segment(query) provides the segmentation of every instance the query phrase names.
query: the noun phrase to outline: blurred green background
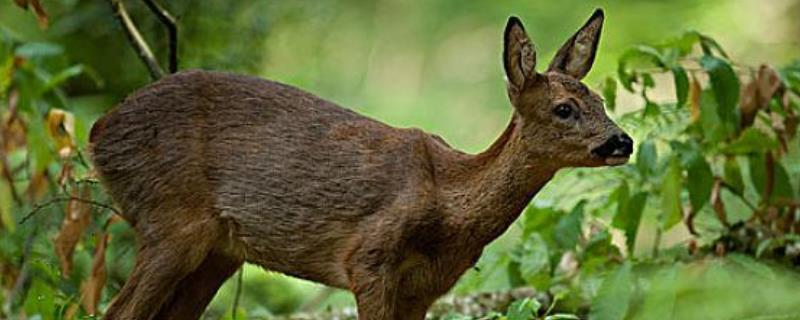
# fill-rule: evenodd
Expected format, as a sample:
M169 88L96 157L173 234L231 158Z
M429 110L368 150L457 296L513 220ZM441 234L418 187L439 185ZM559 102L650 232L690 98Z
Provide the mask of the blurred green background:
M618 59L627 49L639 44L658 43L689 30L699 30L717 40L735 61L751 66L764 62L782 66L800 57L800 0L687 0L593 1L577 0L543 1L380 0L372 1L268 1L174 0L162 2L179 20L179 69L201 68L249 74L290 84L382 121L400 127L418 127L441 136L456 148L475 153L488 146L507 124L512 110L506 97L501 60L502 31L509 15L519 15L536 46L541 71L562 43L582 25L596 7L605 9L606 21L594 69L584 81L597 90L608 76L616 76ZM82 116L77 128L78 146L84 146L86 133L93 120L127 95L151 81L143 65L137 59L106 1L63 0L43 2L51 21L47 29L38 26L34 14L17 8L12 1L0 1L0 34L28 45L46 57L40 62L53 70L80 63L86 71L62 85L69 105L59 106ZM343 292L330 292L318 285L247 266L244 271L240 306L251 316L351 306L353 297ZM162 62L166 64L166 32L140 1L126 1L132 16ZM482 272L470 271L454 292L458 294L488 290L503 290L513 286L504 268L486 268ZM569 171L563 172L534 200L538 204L570 208L577 199L564 196L581 176ZM226 316L235 298L236 276L223 287L207 314L213 318ZM502 252L507 252L516 244L520 231L514 228L490 247L478 266L491 266ZM121 282L130 268L133 250L122 251L108 262L111 281ZM643 108L640 96L620 91L613 117ZM674 89L669 81L650 92L655 101L671 100ZM75 258L89 265L92 253L87 249L77 252ZM129 229L119 224L120 239L131 241ZM579 173L591 175L601 173L591 170ZM607 181L609 189L617 181Z

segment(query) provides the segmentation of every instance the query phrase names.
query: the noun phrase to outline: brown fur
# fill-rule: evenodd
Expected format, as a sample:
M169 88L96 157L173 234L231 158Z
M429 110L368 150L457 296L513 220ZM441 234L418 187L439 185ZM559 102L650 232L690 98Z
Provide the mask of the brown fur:
M463 273L478 260L484 246L503 233L542 186L562 167L603 165L603 160L592 155L589 149L621 131L605 116L600 99L574 78L557 72L536 74L528 56L516 79L529 78L523 85L510 84L509 94L516 110L507 129L486 152L473 156L450 148L439 138L416 129L398 129L365 117L293 87L254 78L217 72L189 71L169 76L135 93L95 124L91 133L94 162L106 187L138 234L140 248L132 275L107 311L106 319L197 319L222 283L245 261L260 265L267 269L345 289L356 294L360 319L423 319L428 306L449 290ZM552 105L566 99L577 103L583 117L573 124L553 120ZM506 41L507 55L520 52Z

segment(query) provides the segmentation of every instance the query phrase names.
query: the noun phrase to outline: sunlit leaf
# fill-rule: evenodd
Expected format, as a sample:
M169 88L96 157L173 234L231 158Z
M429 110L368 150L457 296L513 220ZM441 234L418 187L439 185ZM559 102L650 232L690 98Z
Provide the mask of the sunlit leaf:
M648 194L645 192L638 192L630 198L627 184L622 184L620 188L617 213L612 221L612 225L617 228L622 229L625 235L626 241L626 246L629 254L632 254L635 247L635 242L643 210L645 206Z
M535 318L536 314L538 310L541 306L539 302L535 299L529 298L524 299L513 302L508 308L507 315L507 320L529 320Z
M557 243L564 249L568 249L572 248L576 245L581 234L581 224L583 220L585 201L581 201L573 208L569 214L561 218L555 228L556 238Z
M642 309L639 313L640 317L636 317L636 319L674 319L674 315L676 306L677 292L679 288L678 275L678 266L670 266L658 271L646 292Z
M637 149L636 161L636 165L642 175L647 175L651 174L656 171L657 153L656 148L652 140L646 140L641 143Z
M630 264L624 264L614 272L604 279L597 294L592 302L590 314L590 318L594 320L623 320L628 312L633 291L633 277Z
M661 213L660 220L662 228L666 230L680 222L682 218L682 212L680 194L682 187L682 177L680 165L678 160L674 158L669 162L667 170L664 175L661 186Z
M723 178L726 183L733 188L734 191L738 194L742 194L744 190L744 184L742 176L741 169L739 163L735 157L727 157L724 164L724 176Z

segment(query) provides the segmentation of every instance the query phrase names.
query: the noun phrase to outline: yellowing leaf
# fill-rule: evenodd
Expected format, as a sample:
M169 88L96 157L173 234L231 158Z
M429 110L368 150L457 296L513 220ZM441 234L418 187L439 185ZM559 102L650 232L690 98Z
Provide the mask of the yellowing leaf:
M88 279L83 282L81 288L81 301L87 312L91 315L96 315L98 312L98 308L103 289L106 283L107 277L107 273L105 267L105 256L106 248L109 236L104 232L98 236L97 245L95 249L91 273Z
M76 246L83 232L90 223L91 215L91 205L85 201L71 200L67 202L66 213L60 230L56 237L54 242L56 253L59 258L63 277L68 278L72 268L72 257ZM81 188L80 192L73 192L73 197L88 200L91 196L91 191L87 184L83 184Z
M70 113L60 109L52 109L47 113L46 128L48 135L54 142L59 155L63 158L67 158L71 155L75 145L74 142L74 125L75 121L74 116Z

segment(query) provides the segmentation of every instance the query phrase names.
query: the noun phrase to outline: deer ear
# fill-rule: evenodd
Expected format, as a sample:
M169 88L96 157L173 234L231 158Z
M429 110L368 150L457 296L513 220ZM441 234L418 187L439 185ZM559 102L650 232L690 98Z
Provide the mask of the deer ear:
M536 56L535 49L532 42L525 31L520 20L513 16L509 18L505 30L504 39L503 62L507 79L508 79L509 85L517 90L523 88L527 80L534 79L536 74L535 68L536 60Z
M575 33L559 50L550 65L548 71L558 72L569 75L579 80L585 77L591 68L593 63L598 45L602 27L604 20L604 14L602 9L597 9L582 28Z

